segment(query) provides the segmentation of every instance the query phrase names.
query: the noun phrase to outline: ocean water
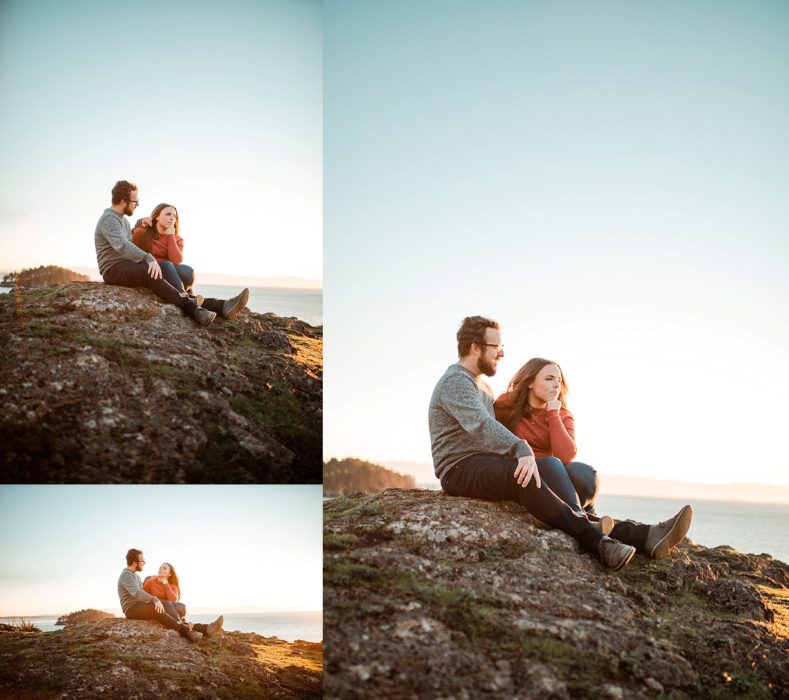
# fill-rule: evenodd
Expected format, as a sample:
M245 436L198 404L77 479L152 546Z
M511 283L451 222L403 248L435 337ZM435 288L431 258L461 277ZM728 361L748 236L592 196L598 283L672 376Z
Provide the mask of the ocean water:
M296 317L312 325L322 325L323 321L322 312L322 290L263 287L250 287L250 297L248 306L250 310L260 313L272 312L284 317ZM201 284L197 282L193 291L207 297L226 299L231 298L240 292L244 287Z
M291 642L297 639L313 642L321 642L323 637L322 612L289 612L287 613L269 613L225 614L223 628L228 631L253 632L266 637L276 636L280 639ZM34 616L24 618L45 632L63 630L62 626L55 625L57 618L49 616ZM219 615L218 614L203 614L187 615L187 619L192 622L207 623L212 621ZM13 624L17 618L0 618L0 623Z
M317 326L323 324L322 310L322 290L262 287L250 287L249 309L259 313L273 312L284 317L296 317L312 325ZM202 284L196 283L194 291L206 297L225 299L233 297L244 288L240 287ZM0 293L9 293L13 289L9 287L0 287Z
M599 514L607 514L617 519L630 519L647 523L655 523L673 516L686 502L692 505L694 514L692 524L687 536L692 542L709 547L728 545L741 552L757 554L766 553L783 562L789 563L789 505L677 499L628 496L600 495L595 508Z

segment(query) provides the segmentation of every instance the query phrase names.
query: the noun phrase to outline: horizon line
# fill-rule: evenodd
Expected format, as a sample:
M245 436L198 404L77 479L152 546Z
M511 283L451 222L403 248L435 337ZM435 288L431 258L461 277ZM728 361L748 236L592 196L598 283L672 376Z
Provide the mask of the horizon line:
M302 277L295 275L276 275L260 276L245 274L239 274L219 272L200 272L196 284L224 284L220 282L203 281L204 278L214 279L219 278L227 279L239 284L241 280L246 280L246 286L257 286L315 290L323 290L323 278ZM98 267L83 265L63 268L82 274L87 274L92 282L103 282L103 278L99 275ZM36 269L23 267L18 270L0 270L0 276L20 272L24 269ZM269 282L267 284L253 284L252 280L261 283ZM53 266L62 267L59 265L49 264L42 267Z

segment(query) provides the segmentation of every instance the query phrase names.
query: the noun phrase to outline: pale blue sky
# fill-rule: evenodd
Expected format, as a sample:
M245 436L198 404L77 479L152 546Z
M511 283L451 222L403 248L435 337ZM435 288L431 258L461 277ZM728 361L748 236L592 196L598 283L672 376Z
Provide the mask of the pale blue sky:
M322 490L320 486L216 486L86 486L0 486L0 546L4 554L0 570L0 617L19 615L62 614L85 608L118 609L117 579L126 565L125 554L129 548L143 549L146 565L141 577L155 574L164 560L174 565L182 582L183 600L192 611L203 609L228 612L238 609L283 610L320 610L322 606Z
M0 151L4 156L0 181L0 270L38 265L95 266L92 234L101 211L110 204L109 192L117 179L129 179L140 186L140 217L164 200L179 208L188 262L204 273L322 278L322 20L319 0L141 1L128 6L90 0L62 3L49 0L5 0L0 7Z
M352 455L374 460L430 461L426 406L435 381L456 357L454 333L464 315L485 314L501 321L506 355L491 383L498 394L527 358L545 355L561 362L572 391L569 400L578 425L579 457L609 473L714 482L753 481L788 485L783 420L789 398L789 131L789 5L778 2L419 2L373 3L330 0L324 4L326 457Z

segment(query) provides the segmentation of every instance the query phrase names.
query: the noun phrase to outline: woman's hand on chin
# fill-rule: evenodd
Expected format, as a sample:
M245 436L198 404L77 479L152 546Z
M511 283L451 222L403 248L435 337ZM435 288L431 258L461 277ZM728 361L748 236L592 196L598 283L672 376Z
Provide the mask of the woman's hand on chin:
M561 400L555 399L547 402L545 410L548 411L559 411L562 406Z

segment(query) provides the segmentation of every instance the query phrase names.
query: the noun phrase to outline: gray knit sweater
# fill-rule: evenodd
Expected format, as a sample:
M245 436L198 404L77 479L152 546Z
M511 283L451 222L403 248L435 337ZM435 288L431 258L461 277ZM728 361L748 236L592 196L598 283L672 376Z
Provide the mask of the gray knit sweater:
M109 207L102 214L97 224L94 237L99 272L103 276L108 269L116 263L125 260L150 263L155 260L154 256L146 252L131 242L131 231L128 219Z
M439 479L465 457L480 453L495 453L519 458L533 454L526 442L512 433L495 419L492 391L482 379L478 379L469 371L459 364L452 364L438 382L431 397L429 409L429 425L435 474Z
M156 597L146 592L143 588L142 582L139 575L125 567L120 576L118 582L118 592L122 609L125 615L131 605L137 602L152 602L156 600Z

